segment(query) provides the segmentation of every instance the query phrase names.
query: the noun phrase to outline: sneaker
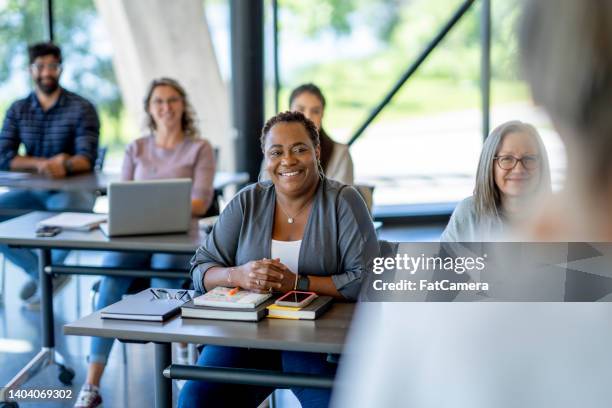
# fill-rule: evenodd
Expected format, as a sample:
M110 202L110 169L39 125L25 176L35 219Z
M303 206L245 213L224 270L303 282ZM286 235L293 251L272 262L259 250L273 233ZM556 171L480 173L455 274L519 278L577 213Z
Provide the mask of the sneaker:
M39 311L40 309L40 305L41 301L39 292L38 294L37 292L36 294L28 299L24 302L24 305L27 310L34 311Z
M19 296L23 301L30 299L31 297L35 295L38 286L36 281L32 280L27 281L22 287L20 291Z
M73 408L96 408L102 406L102 398L99 392L99 387L89 384L84 384L81 389L77 397L77 400Z
M61 275L53 279L52 283L53 285L53 295L55 295L69 283L71 279L71 275ZM41 300L40 297L40 293L36 292L36 293L25 301L25 306L27 310L36 311L40 310L40 304Z

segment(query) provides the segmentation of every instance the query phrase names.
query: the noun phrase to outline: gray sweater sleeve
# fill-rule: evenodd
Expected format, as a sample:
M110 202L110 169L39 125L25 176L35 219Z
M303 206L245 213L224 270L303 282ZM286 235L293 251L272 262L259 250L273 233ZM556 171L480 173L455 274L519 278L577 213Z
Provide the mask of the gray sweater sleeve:
M371 270L373 259L379 254L379 247L372 221L366 206L360 194L352 187L345 187L340 193L338 200L338 222L339 230L338 245L340 269L342 273L332 275L332 280L338 291L348 300L357 300L364 274Z
M236 253L236 243L239 239L243 216L243 212L241 202L241 195L237 194L230 202L221 214L202 245L197 250L191 261L191 275L195 289L202 292L206 291L203 281L206 271L211 268L217 266L223 267L234 266L234 261Z

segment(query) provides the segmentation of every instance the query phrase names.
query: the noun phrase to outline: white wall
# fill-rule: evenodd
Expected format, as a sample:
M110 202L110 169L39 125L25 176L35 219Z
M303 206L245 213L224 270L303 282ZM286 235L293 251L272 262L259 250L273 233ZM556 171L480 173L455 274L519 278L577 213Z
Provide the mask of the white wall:
M107 27L114 49L113 61L125 106L136 123L142 124L144 119L143 98L148 84L154 78L164 76L176 79L185 87L198 116L202 135L220 150L219 169L234 170L234 143L232 139L229 94L222 80L208 29L202 0L182 0L178 1L156 0L95 0L97 9Z

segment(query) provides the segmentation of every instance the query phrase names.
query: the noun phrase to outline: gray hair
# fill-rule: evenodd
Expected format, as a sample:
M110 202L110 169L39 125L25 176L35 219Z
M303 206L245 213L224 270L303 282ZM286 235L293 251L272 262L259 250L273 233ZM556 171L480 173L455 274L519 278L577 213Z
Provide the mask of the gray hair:
M481 153L477 170L474 194L475 206L477 217L481 219L488 217L500 217L501 209L501 194L495 182L493 172L494 160L505 135L512 133L524 133L530 135L535 141L538 147L540 160L540 179L538 187L538 192L543 193L549 193L551 190L551 183L550 168L546 150L539 134L534 126L520 121L509 121L498 126L491 132L485 141Z
M593 0L531 0L526 3L519 30L519 43L523 73L531 87L535 102L545 107L563 138L588 159L585 163L586 179L592 180L593 186L607 185L610 174L610 157L612 153L612 79L612 2Z

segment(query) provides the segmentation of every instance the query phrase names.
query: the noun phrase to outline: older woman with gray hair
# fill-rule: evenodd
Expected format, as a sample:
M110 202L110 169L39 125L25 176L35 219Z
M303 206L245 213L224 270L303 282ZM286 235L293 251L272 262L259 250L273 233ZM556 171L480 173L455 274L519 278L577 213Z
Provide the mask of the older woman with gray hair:
M494 129L484 143L477 170L475 187L473 196L465 199L456 207L446 228L441 237L441 241L480 241L497 240L507 233L512 224L522 221L528 216L533 203L551 190L551 182L549 164L546 151L538 132L532 125L517 121L509 121Z

